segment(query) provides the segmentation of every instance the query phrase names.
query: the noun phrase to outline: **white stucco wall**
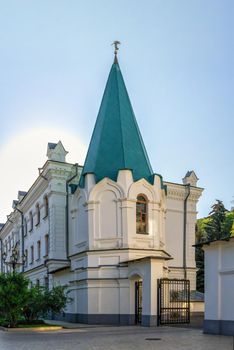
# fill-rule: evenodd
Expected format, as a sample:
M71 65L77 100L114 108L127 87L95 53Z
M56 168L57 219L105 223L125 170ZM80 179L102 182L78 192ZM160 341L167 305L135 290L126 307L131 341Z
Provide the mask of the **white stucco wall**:
M234 239L232 239L228 242L216 242L204 247L205 253L205 319L222 320L234 320L234 300L233 296L234 286Z
M167 187L166 206L166 219L165 223L166 227L165 235L166 239L165 240L167 251L174 258L168 264L170 269L169 278L184 278L183 261L184 230L184 201L188 192L185 185L166 182ZM190 186L190 193L187 202L186 229L186 265L187 277L191 282L191 290L196 290L196 275L195 252L193 245L195 244L195 226L197 215L197 210L196 208L198 200L201 195L203 189L202 188Z

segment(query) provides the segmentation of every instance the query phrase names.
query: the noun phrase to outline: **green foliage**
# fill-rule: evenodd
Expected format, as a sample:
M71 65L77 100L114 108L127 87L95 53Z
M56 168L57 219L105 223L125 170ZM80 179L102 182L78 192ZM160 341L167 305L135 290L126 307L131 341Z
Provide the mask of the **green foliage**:
M59 286L61 285L53 287L51 290L46 289L45 291L46 307L46 312L51 312L57 314L61 312L66 306L68 303L72 302L72 297L71 299L68 295L67 289L67 286Z
M196 227L196 243L200 243L215 240L232 236L234 236L234 211L227 211L223 204L221 200L216 200L216 203L210 208L212 209L208 217L202 218L197 220ZM201 247L196 247L195 251L196 265L198 269L197 274L197 290L204 293L204 253Z
M67 286L54 286L50 291L46 287L34 286L30 289L28 294L29 296L27 305L24 307L23 312L25 319L29 322L36 320L40 317L42 317L49 313L57 314L61 312L72 299L68 297L68 293L66 292Z
M195 250L195 255L197 271L197 290L200 292L204 293L204 253L201 247L196 247Z
M28 291L28 299L27 303L23 309L23 314L27 322L32 322L30 321L36 320L46 312L46 300L45 296L44 287L41 287L36 285L31 287Z
M0 274L0 323L3 325L8 325L11 327L16 327L18 322L22 323L22 320L26 319L26 322L31 323L48 313L60 313L72 299L68 297L67 286L56 286L49 290L47 288L38 286L33 286L29 289L29 280L22 275L15 272L14 273Z
M172 290L170 294L170 301L174 302L179 300L180 295L179 292L180 291Z
M229 211L231 212L227 212L225 216L225 219L222 225L222 237L228 237L234 235L234 211Z
M210 221L210 218L208 217L206 218L198 219L196 224L196 228L195 232L196 236L196 243L199 243L203 241L207 241L208 237L207 236L206 228Z
M218 203L213 204L211 208L212 208L211 212L209 214L210 221L207 224L205 229L207 236L208 240L211 241L226 237L227 235L230 236L230 229L229 232L228 232L224 230L226 220L226 216L227 210L224 206L222 201L218 200L215 201Z
M17 322L22 314L22 308L27 304L28 288L29 281L21 274L13 273L7 274L0 274L0 313L1 315L11 327L16 327Z

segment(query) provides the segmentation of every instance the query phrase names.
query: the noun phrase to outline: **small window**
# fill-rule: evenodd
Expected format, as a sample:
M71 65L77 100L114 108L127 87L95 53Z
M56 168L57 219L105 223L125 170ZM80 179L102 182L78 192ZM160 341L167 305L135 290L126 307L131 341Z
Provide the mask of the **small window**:
M24 255L24 266L27 267L28 265L28 251L26 248Z
M45 236L45 256L48 256L49 254L49 236L47 233Z
M34 246L31 246L31 265L34 261Z
M36 206L36 217L37 221L36 222L36 226L40 224L40 207L38 203Z
M49 212L49 207L48 198L46 195L44 198L44 218L46 218L48 216Z
M37 260L40 260L41 256L41 242L39 241L37 241Z
M27 228L28 230L27 224L27 220L28 219L24 218L24 236L27 236Z
M137 196L136 209L136 232L139 234L147 234L147 198L143 195L139 195Z
M36 279L36 286L39 287L40 287L40 280L38 279Z
M30 210L29 216L30 228L29 232L31 232L33 229L33 215L31 211Z
M49 288L49 280L48 276L45 276L44 279L44 285L47 291Z

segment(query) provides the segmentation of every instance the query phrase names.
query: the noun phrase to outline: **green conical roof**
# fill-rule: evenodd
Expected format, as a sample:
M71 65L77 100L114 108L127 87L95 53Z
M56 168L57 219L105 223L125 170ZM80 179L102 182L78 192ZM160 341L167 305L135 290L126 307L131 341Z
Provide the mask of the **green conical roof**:
M84 175L88 173L94 173L97 182L107 177L115 181L117 180L118 171L121 169L131 169L134 181L144 178L152 183L153 179L153 173L145 147L136 120L119 66L116 61L112 66L108 79L97 118L95 126L85 161L80 183L80 187L84 185Z

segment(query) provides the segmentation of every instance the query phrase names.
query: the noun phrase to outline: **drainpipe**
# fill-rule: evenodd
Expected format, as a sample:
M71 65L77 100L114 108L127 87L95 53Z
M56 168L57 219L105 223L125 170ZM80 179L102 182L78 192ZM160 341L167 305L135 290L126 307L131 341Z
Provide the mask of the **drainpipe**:
M23 260L24 252L24 215L22 211L16 207L14 208L20 213L21 217L21 234L22 238L21 236L22 240L21 251L21 256ZM22 265L22 272L24 272L24 262Z
M184 212L183 229L183 265L184 275L184 279L187 279L187 270L186 247L187 243L186 238L187 232L186 227L187 229L187 201L190 194L190 184L186 184L185 187L187 189L187 193L185 198L184 201Z
M69 182L73 180L73 179L77 177L78 173L78 163L75 163L74 166L76 167L76 171L75 175L70 178L66 181L66 249L67 259L69 255L69 197L68 188Z
M48 259L47 258L44 262L44 266L46 267L46 274L48 283L47 287L49 291L49 268L47 264ZM46 177L42 174L43 170L43 168L38 168L39 174L39 176L48 182L49 182L48 178ZM48 209L48 232L50 238L50 218L49 207Z

